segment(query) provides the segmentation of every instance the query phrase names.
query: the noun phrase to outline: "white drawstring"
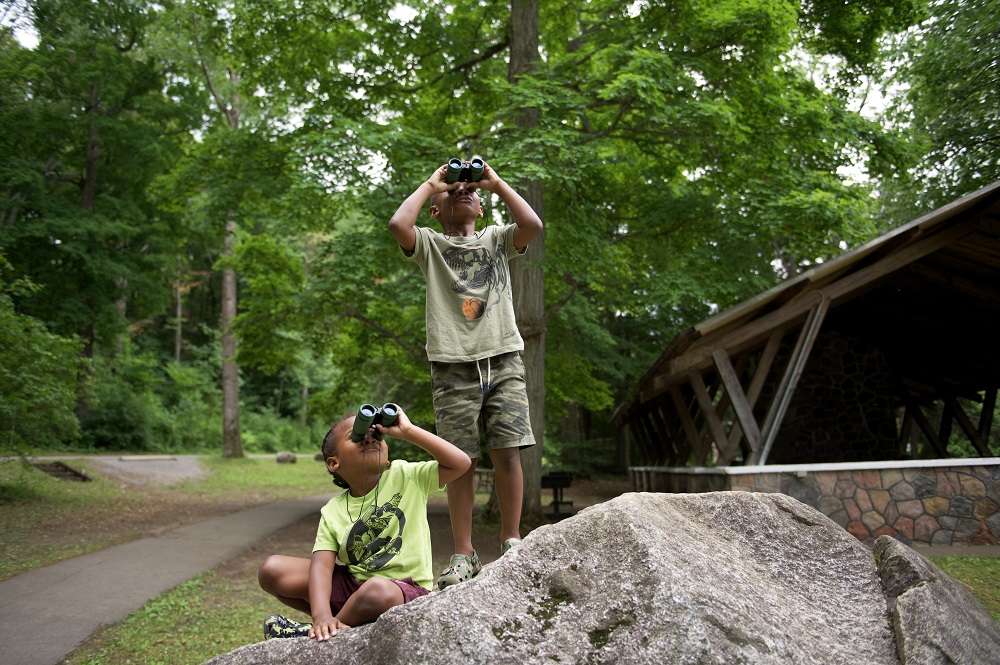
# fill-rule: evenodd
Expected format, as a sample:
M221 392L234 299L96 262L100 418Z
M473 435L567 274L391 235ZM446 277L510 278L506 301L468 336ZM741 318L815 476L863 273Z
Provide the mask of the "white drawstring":
M479 374L480 380L480 389L481 393L484 393L490 389L491 381L491 367L490 360L491 359L487 358L487 376L485 385L484 389L483 377L479 360L477 360L477 370Z

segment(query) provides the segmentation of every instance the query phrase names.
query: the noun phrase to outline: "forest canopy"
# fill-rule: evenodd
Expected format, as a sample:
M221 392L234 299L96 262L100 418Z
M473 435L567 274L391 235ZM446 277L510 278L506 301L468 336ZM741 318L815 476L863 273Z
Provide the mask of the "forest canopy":
M479 154L530 201L545 222L545 233L514 276L537 439L546 441L533 464L556 463L568 442L597 470L615 467L609 413L679 330L997 178L999 40L991 2L975 0L797 0L489 2L476 3L278 0L4 0L0 38L0 261L1 373L6 377L0 427L17 451L79 446L90 449L254 451L315 448L329 420L365 402L399 402L417 423L433 424L424 328L423 282L385 229L395 207L449 157ZM504 208L493 200L483 224L508 222Z

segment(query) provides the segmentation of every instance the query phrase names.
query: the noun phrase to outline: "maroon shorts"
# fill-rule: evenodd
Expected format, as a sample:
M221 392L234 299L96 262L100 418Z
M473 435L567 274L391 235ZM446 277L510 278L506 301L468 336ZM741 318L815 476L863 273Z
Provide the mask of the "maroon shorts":
M333 614L337 615L347 601L362 585L349 571L347 566L338 564L334 566L332 579L331 608ZM429 593L427 589L421 586L408 577L402 580L391 579L402 591L404 604Z

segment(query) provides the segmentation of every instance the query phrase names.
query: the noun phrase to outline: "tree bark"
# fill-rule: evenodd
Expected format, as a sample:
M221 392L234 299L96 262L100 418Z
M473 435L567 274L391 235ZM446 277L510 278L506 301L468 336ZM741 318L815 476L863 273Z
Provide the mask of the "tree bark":
M178 276L174 285L175 297L176 328L175 332L174 347L175 363L180 365L183 336L182 328L183 314L181 280L182 276L178 270Z
M545 377L544 270L540 267L545 251L545 231L529 244L526 256L511 262L511 272L515 313L520 330L531 332L523 334L525 346L522 356L525 366L531 425L536 445L521 452L524 497L522 512L525 521L541 521L541 464L544 441ZM515 83L520 76L530 71L538 58L538 0L511 0L509 81ZM528 183L522 195L544 222L544 184L537 179ZM523 132L530 132L538 123L538 109L524 109L516 122Z
M222 331L222 377L223 399L223 458L243 458L239 418L239 368L235 360L237 352L237 339L232 329L232 324L237 314L237 278L235 270L227 266L223 271L221 327ZM226 221L223 257L231 257L234 250L236 225L234 212L228 212Z
M243 457L239 419L239 367L236 362L237 339L231 327L237 313L237 276L234 268L228 267L223 270L221 323L222 337L223 441L223 458ZM198 56L198 62L211 97L230 128L235 131L240 129L242 111L246 107L239 97L238 88L239 78L235 70L227 69L227 76L233 85L228 100L217 89L203 52L196 15L191 13L193 40ZM232 256L236 239L236 212L230 209L226 215L224 246L224 259Z
M98 175L98 168L101 150L100 131L96 122L92 119L88 129L88 136L85 148L85 157L84 170L81 185L81 207L87 211L94 211L96 202ZM89 90L90 96L87 114L97 115L100 102L99 87L96 83L90 85Z

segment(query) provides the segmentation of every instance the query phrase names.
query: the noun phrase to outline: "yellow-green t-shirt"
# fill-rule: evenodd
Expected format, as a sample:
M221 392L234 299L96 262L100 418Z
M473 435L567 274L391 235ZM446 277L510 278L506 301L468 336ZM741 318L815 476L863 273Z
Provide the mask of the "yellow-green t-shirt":
M427 516L427 500L430 492L438 489L438 461L414 462L394 460L382 476L377 487L363 497L354 497L347 491L332 498L321 510L321 518L313 551L334 551L339 561L347 565L352 575L360 582L375 576L397 579L411 578L425 588L432 588L433 580L431 540Z

